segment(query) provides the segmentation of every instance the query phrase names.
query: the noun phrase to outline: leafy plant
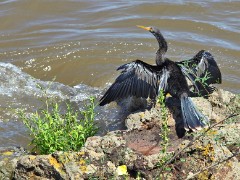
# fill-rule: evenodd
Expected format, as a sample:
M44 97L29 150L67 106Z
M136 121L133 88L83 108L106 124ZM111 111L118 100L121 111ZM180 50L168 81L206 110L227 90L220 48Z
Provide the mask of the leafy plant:
M210 78L211 78L211 73L207 71L206 72L203 77L199 77L197 76L195 80L196 82L200 82L204 87L208 86L207 80Z
M162 133L160 135L162 139L162 143L161 144L163 148L162 147L162 152L165 153L166 153L168 144L169 143L169 139L168 137L170 130L168 127L168 126L167 109L165 103L165 96L163 90L161 90L158 97L158 103L160 104L161 110L162 127Z
M160 136L161 136L162 140L161 144L162 148L160 152L161 154L160 156L161 158L158 163L158 166L161 167L171 158L172 154L170 154L167 152L167 148L169 144L169 134L170 130L168 126L167 109L166 105L165 104L165 96L163 90L161 90L158 97L158 103L159 103L161 108L161 112L162 128ZM165 170L168 171L169 171L169 167L165 167Z
M211 78L211 74L210 72L206 70L204 73L199 76L196 71L197 65L196 63L192 64L188 61L184 61L182 65L180 66L184 67L185 71L189 74L194 78L194 82L202 86L202 88L203 88L207 91L208 91L208 87L209 85L207 81ZM198 96L202 96L201 93L202 92L197 92L198 94ZM189 90L193 92L196 90L191 90L191 89Z
M47 109L36 112L30 115L30 116L22 110L18 112L19 116L30 131L30 135L32 135L33 139L30 144L34 146L33 150L37 151L41 154L48 154L57 151L76 151L80 149L84 144L87 138L94 135L98 129L94 121L94 110L95 106L93 96L90 99L90 105L86 106L86 110L79 112L74 111L71 106L67 103L67 111L64 115L60 113L60 109L58 103L50 103L46 102ZM79 119L79 115L83 115L81 119Z

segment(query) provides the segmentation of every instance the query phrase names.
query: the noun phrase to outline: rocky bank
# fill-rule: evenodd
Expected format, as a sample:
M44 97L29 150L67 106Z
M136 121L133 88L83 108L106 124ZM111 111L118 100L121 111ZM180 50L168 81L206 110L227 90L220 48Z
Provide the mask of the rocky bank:
M171 97L167 99L168 114L167 114L170 131L168 137L169 141L166 154L162 152L163 142L161 134L163 133L161 117L161 108L157 106L149 110L144 110L135 112L129 115L125 121L128 130L110 132L104 136L96 136L88 138L84 147L77 152L57 152L47 155L30 155L21 148L12 147L0 149L0 179L14 179L18 180L25 179L69 179L73 180L78 179L205 179L240 179L240 115L240 95L235 95L229 92L222 90L216 90L208 99L200 98L193 98L194 102L203 113L209 117L211 123L211 127L197 132L188 133L182 128L181 113L179 109L180 105L175 99Z

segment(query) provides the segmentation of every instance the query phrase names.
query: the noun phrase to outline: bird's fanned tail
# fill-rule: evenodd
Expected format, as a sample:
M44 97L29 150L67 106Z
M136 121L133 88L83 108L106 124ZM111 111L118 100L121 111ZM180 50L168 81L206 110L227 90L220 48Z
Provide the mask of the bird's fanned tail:
M207 125L209 121L207 117L202 114L195 106L190 97L189 97L184 94L183 94L180 99L181 101L181 105L182 115L184 122L184 129L188 131L190 130L194 131L199 130L206 126Z

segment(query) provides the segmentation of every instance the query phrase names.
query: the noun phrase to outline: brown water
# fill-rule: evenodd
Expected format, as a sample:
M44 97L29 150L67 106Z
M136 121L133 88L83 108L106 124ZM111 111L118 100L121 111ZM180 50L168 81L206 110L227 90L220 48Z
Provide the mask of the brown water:
M154 63L155 53L157 46L155 38L148 32L136 27L136 25L155 26L160 28L169 45L169 49L167 55L170 59L178 61L190 58L201 49L209 50L214 56L221 69L223 76L223 83L220 87L235 93L240 93L240 20L240 1L233 1L215 0L211 2L204 0L196 0L160 1L129 1L65 0L53 0L49 1L43 0L6 0L0 2L0 62L14 64L28 74L43 81L51 80L55 77L56 81L71 86L83 84L102 89L114 80L118 74L115 70L121 64L137 59L141 59L149 63ZM1 111L0 136L4 136L5 140L0 140L0 144L5 145L13 144L25 145L28 140L24 140L26 134L20 123L16 123L12 120L5 122L6 114L5 108L15 108L22 107L26 101L26 93L15 101L15 95L6 93L10 88L19 86L20 80L10 85L5 82L1 90ZM37 104L32 99L28 98L27 103ZM1 76L6 75L1 72Z

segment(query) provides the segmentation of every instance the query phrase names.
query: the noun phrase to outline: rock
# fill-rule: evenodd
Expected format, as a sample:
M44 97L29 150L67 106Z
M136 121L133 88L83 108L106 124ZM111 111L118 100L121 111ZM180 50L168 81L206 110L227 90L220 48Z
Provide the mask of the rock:
M226 161L224 161L234 154L225 146L223 146L221 139L217 139L219 131L215 130L210 130L206 136L202 136L198 141L194 141L193 145L186 150L192 156L184 156L184 162L176 162L177 167L178 165L177 171L184 172L187 176L187 177L191 179L191 177L195 172L201 172L195 176L198 179L209 179L209 177L216 179L238 179L240 176L239 170L238 173L240 163L236 157L234 157ZM230 131L230 127L226 127L227 130ZM177 172L180 174L182 173Z
M67 176L63 169L63 165L56 160L52 155L44 155L40 156L28 155L19 158L17 165L14 172L14 179L40 179L44 178L49 179L65 179L68 177Z
M17 164L18 159L16 158L14 158L10 160L6 158L7 159L2 159L0 162L0 179L8 180L12 179L13 174L16 166Z
M14 169L16 168L18 160L18 157L23 156L21 155L27 154L27 151L24 149L20 147L1 147L0 150L0 179L9 180L7 179L12 179L13 173L14 173Z
M184 179L188 178L199 179L240 179L239 162L240 130L239 116L234 116L221 123L220 122L225 118L240 112L240 96L222 90L218 90L208 97L208 99L200 98L193 98L194 102L201 111L210 118L212 124L219 123L219 124L204 133L204 130L192 133L184 131L181 115L180 104L175 98L168 98L166 104L168 108L168 112L166 116L168 120L168 127L170 130L166 136L162 136L165 132L162 125L161 108L158 106L149 110L138 111L128 116L125 121L128 129L124 131L116 131L110 132L104 136L95 136L88 138L83 148L77 152L58 152L48 155L38 155L10 156L12 151L4 151L7 156L8 160L1 158L0 165L0 179L106 179L135 179L139 178L144 179ZM168 165L162 166L167 162L178 152L181 152ZM168 141L167 145L163 141L166 137ZM166 152L163 151L166 145ZM234 153L236 156L232 157Z

